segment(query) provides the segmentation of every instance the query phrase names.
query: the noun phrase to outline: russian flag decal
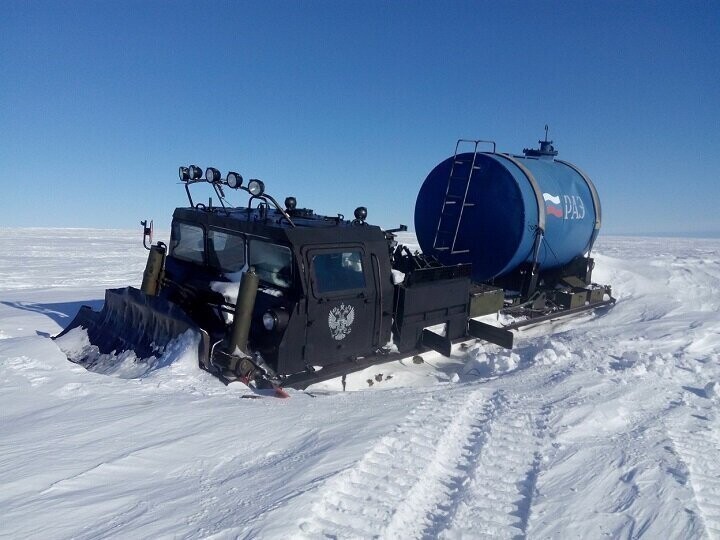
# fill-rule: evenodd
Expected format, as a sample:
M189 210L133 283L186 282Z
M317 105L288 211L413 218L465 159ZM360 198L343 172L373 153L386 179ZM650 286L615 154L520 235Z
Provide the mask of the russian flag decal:
M549 214L559 218L563 218L563 211L561 206L561 201L560 197L556 195L552 195L548 193L543 193L543 198L545 202L546 208L546 212Z

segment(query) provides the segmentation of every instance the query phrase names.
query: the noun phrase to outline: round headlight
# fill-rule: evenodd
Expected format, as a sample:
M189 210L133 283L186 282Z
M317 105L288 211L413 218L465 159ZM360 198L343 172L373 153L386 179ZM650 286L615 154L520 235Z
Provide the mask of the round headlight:
M271 331L277 326L277 318L273 311L268 311L263 314L262 321L263 325L266 330Z
M189 168L189 174L190 180L198 180L202 178L202 172L201 168L196 165L191 165Z
M254 196L261 196L264 192L264 184L261 180L255 179L251 179L248 184L248 191Z
M242 186L243 180L242 176L240 174L230 171L232 172L228 172L226 181L228 186L231 188L236 189Z
M181 166L180 168L179 166L179 177L181 181L185 182L189 180L190 176L188 167Z
M218 182L221 178L221 174L219 170L212 167L208 167L205 172L205 178L207 182L214 183Z

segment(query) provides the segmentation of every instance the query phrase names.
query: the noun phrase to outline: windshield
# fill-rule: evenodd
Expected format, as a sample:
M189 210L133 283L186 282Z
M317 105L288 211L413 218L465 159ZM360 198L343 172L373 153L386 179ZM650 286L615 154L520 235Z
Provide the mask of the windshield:
M242 270L245 264L245 242L242 236L213 230L208 231L208 254L209 264L227 272L233 273Z
M199 263L203 263L204 259L204 232L202 227L179 222L174 222L172 226L170 246L170 253L175 257L188 261Z
M249 243L249 266L254 267L257 274L261 281L274 286L285 288L291 286L292 268L292 254L288 247L270 243L265 241L251 239Z

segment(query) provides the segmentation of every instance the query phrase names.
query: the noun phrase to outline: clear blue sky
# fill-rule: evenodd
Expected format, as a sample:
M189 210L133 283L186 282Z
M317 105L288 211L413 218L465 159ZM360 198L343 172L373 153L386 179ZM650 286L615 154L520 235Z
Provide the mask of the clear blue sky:
M210 2L110 1L42 2L5 0L0 7L0 158L3 207L0 226L75 226L133 228L146 217L167 228L173 208L187 203L183 191L176 183L178 165L195 163L262 179L278 199L294 194L301 205L326 213L351 215L356 205L368 206L370 221L385 226L411 222L417 189L432 167L452 153L457 137L493 138L501 151L519 152L539 139L547 122L561 157L581 166L595 181L603 203L605 233L720 233L720 2L592 2L312 1Z

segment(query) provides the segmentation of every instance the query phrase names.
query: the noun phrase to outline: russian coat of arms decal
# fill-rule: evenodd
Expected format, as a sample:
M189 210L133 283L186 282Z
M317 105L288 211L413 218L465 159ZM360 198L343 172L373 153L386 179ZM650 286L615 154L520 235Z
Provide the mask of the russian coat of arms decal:
M351 333L351 326L353 323L355 317L354 308L351 306L346 306L344 303L331 309L328 316L328 323L331 335L336 340L341 340Z

